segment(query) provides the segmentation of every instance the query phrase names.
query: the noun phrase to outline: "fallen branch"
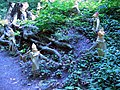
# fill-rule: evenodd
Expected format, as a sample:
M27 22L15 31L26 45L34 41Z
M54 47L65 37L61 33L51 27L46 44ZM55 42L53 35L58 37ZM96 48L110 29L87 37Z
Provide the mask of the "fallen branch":
M53 43L56 47L65 49L72 50L73 48L71 45L63 42L55 41L54 39L48 38L47 39Z
M6 40L0 39L0 44L5 44L3 45L7 44L8 46L9 42L10 41Z
M31 38L30 40L32 43L41 44L41 42L33 39Z
M45 51L50 52L57 55L61 61L61 55L57 50L50 48L46 46L40 46L42 45L38 46L40 49Z

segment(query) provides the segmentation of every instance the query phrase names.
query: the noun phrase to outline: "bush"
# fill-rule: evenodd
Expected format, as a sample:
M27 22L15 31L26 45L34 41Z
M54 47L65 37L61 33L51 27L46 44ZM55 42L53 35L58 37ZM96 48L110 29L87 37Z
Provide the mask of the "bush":
M36 25L41 28L40 29L40 30L47 29L45 30L50 30L54 32L55 32L56 28L60 28L61 26L65 25L65 21L66 17L65 13L68 13L66 11L71 7L71 3L67 2L63 2L57 1L56 2L49 4L50 3L46 3L46 8L40 11L39 16L37 19L37 21Z

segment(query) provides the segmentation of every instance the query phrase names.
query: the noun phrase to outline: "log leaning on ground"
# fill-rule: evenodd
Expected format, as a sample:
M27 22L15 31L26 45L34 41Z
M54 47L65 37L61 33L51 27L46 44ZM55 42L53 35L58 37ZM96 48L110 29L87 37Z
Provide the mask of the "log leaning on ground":
M47 38L51 43L52 41L52 45L53 43L56 47L65 49L72 50L73 48L71 45L64 42L60 42L55 40L56 39L52 39L47 37Z

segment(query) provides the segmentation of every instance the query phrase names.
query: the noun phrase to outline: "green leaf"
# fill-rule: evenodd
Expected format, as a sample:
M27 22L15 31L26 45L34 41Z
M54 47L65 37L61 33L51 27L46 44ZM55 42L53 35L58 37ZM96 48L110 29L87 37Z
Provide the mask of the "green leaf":
M119 87L120 87L120 83L119 83L114 86Z
M70 90L74 90L74 86L69 86L65 87L65 89Z
M106 88L104 89L106 90L110 90L112 89L108 87Z

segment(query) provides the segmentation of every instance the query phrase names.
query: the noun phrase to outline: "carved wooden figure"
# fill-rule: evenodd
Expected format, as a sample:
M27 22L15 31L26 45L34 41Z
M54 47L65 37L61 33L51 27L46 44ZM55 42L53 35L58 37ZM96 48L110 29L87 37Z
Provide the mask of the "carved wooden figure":
M20 58L23 59L21 60L28 61L26 60L29 55L32 61L32 70L33 72L37 70L39 70L39 60L41 59L45 59L43 60L49 61L49 59L40 53L40 50L39 52L35 44L33 42L32 47L32 51L29 50L29 51L22 56L21 54Z
M8 26L5 26L5 30L4 34L8 37L9 43L9 51L15 52L16 48L15 50L16 42L14 32L12 28Z
M33 42L32 47L32 52L30 52L30 56L32 61L32 71L40 70L39 69L39 57L40 53L37 48L35 44Z
M105 54L106 46L106 42L104 38L104 35L105 33L103 28L99 30L97 39L93 46L87 51L89 51L95 48L97 48L98 54L100 56L104 56Z
M40 10L44 7L42 7L40 2L38 2L37 7L37 17L38 17Z
M37 5L37 10L41 10L43 8L40 3L39 1Z
M33 42L32 47L32 51L30 50L26 53L24 55L20 55L20 57L24 62L28 61L26 60L29 56L30 58L30 59L32 62L32 70L31 70L33 74L33 77L37 76L35 75L38 74L39 66L39 62L40 58L38 57L40 57L40 53L37 48L35 44Z
M77 10L77 13L80 13L79 6L79 2L80 1L76 0L73 7L74 8Z
M97 11L94 15L93 13L93 26L92 31L93 29L96 33L99 29L100 25L100 21L98 15L99 17L99 13Z

